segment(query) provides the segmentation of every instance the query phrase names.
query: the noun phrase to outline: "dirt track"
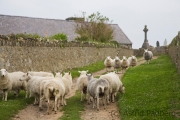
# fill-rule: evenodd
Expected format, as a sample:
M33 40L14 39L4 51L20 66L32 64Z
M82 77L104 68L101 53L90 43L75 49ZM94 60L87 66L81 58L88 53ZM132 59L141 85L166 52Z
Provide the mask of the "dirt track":
M102 105L100 103L100 111L99 109L98 113L96 109L92 109L92 105L85 105L85 111L82 112L81 118L84 120L120 120L120 116L118 111L119 111L117 106L117 102L115 100L115 102L108 105L106 110L104 110ZM31 104L32 105L28 105L25 109L19 111L19 113L12 119L17 120L57 120L59 118L63 115L63 112L57 112L57 114L54 114L53 110L50 114L51 115L46 115L46 105L43 105L44 110L43 111L39 111L39 107ZM77 78L76 78L74 79L73 80L73 85L72 90L68 95L66 98L68 99L69 97L74 96L77 89L76 84L75 85ZM107 71L104 69L95 73L93 73L93 76L99 76ZM139 58L141 59L138 59L138 65L139 65L145 62L143 58ZM118 74L121 79L122 75L122 72L121 72ZM153 59L156 59L158 57L153 57Z

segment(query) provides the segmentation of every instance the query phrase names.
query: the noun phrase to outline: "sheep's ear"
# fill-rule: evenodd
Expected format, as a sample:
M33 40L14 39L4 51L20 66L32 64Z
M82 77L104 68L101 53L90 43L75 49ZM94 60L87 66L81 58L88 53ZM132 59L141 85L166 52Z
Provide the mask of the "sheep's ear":
M81 71L77 71L80 73L81 73Z
M85 71L88 72L88 70Z
M70 70L69 72L68 72L70 76L71 74Z

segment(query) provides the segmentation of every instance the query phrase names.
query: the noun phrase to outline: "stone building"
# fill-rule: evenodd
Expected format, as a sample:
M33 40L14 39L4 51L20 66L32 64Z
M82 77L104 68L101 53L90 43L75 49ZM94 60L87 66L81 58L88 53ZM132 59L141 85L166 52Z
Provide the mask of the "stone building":
M16 16L4 15L0 15L0 34L2 35L6 35L14 33L15 34L22 33L33 34L37 34L43 37L50 36L51 36L58 33L63 33L67 35L68 39L68 41L70 41L74 40L77 36L77 35L75 32L75 26L77 23L73 21L65 20L54 19L36 18L28 17ZM126 35L118 25L119 24L111 24L112 27L114 31L113 34L114 40L115 40L121 45L123 45L129 48L132 48L132 43Z

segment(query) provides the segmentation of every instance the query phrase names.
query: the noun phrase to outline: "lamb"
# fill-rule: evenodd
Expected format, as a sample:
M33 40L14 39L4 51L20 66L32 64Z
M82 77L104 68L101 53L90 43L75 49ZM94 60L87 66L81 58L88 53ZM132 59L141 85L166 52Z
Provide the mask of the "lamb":
M121 61L122 73L123 73L124 68L126 70L129 66L129 62L126 57L127 56L123 56L123 59Z
M33 71L29 71L28 73L33 76L37 76L46 77L54 77L54 75L52 73L48 72L42 72L44 71L37 72Z
M65 72L63 78L61 73L56 73L56 77L54 78L60 78L60 81L61 79L65 88L65 93L63 97L64 97L64 99L62 105L68 105L66 103L65 96L71 91L72 83L72 77L70 72L67 72L66 74Z
M88 80L90 79L87 80L89 81L87 87L88 96L89 94L93 99L93 109L95 106L95 101L97 104L97 109L99 112L99 99L101 96L104 105L104 109L106 109L106 100L108 99L109 91L109 82L107 80L103 79L97 79L91 78L93 79Z
M81 101L82 103L83 96L84 94L84 99L86 99L87 89L88 79L86 75L88 71L88 70L84 71L78 71L80 74L79 78L77 79L77 83L76 84L78 88L81 93Z
M16 93L16 98L18 95L20 90L22 89L26 91L26 99L27 97L27 86L25 82L23 82L19 81L19 78L25 73L21 72L15 72L9 73L5 70L7 69L1 69L0 72L0 90L2 90L3 91L2 98L4 101L8 101L7 100L8 91L15 91Z
M121 67L121 61L117 55L115 58L115 59L112 60L112 66L114 67L114 71L115 69L117 73L118 71Z
M116 94L118 91L122 93L125 93L125 88L120 79L119 80L119 76L114 72L111 72L104 75L102 75L98 78L101 79L106 79L109 83L109 91L110 101L113 102L114 102L114 98Z
M107 72L111 70L110 69L112 66L112 60L110 56L109 56L105 59L104 64L106 68L106 70Z
M40 83L44 80L50 80L54 78L55 77L47 77L33 76L29 74L29 71L28 73L24 73L19 80L22 81L26 81L27 83L27 88L29 93L30 91L30 97L33 96L35 97L34 104L37 104L39 101L40 87Z
M53 79L49 80L42 81L45 83L43 85L41 82L41 86L43 90L43 93L41 93L42 96L40 101L39 108L41 111L42 107L42 103L45 98L47 101L47 114L49 114L50 101L51 97L54 101L54 108L55 114L56 114L58 106L58 102L62 96L62 99L65 93L65 88L62 82L63 81L61 81L56 78Z
M132 55L130 55L132 56L128 58L129 63L130 65L128 66L133 66L133 67L137 65L137 60L136 56Z
M153 56L153 54L150 50L149 52L148 49L144 49L144 51L143 56L146 61L147 64L149 64L149 60L151 60Z

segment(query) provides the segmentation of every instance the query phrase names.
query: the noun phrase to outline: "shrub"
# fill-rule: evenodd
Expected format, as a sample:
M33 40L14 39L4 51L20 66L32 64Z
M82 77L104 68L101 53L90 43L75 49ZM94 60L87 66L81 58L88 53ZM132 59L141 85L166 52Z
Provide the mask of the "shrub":
M50 37L50 39L62 40L67 42L67 35L63 33L60 33L56 34Z

